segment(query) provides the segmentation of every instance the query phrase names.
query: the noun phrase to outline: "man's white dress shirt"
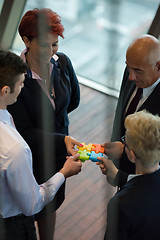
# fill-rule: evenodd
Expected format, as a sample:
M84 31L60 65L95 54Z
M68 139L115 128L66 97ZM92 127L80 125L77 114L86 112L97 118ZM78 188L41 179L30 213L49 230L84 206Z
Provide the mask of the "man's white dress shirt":
M15 128L11 120L11 116L7 110L0 109L0 215L4 218L15 216L22 213L27 216L32 215L37 213L49 202L53 199L58 190L65 180L64 175L60 173L57 173L51 178L46 182L41 185L38 185L33 175L32 164L32 156L30 148Z
M145 88L143 88L143 93L142 97L139 102L137 106L136 111L138 110L150 95L158 84L159 84L160 80L160 77L156 82L149 87ZM138 87L136 87L131 96L129 101L128 102L125 112L126 113L129 106L132 100L136 94Z

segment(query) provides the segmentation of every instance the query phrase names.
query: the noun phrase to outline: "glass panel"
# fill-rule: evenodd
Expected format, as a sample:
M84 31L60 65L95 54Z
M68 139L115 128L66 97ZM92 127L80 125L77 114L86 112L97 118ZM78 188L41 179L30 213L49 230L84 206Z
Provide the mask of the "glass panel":
M38 1L28 0L24 12L35 7L48 7L55 11L61 16L65 31L64 33L65 39L60 39L59 50L64 52L71 58L77 74L109 88L119 90L125 65L125 53L128 46L132 39L142 33L146 33L154 17L159 4L158 0L103 0L60 0L56 1L52 0ZM24 46L20 38L17 33L13 46L13 51L19 51L23 50ZM38 6L40 2L44 2L42 6Z
M2 9L2 8L4 1L5 0L0 0L0 14Z

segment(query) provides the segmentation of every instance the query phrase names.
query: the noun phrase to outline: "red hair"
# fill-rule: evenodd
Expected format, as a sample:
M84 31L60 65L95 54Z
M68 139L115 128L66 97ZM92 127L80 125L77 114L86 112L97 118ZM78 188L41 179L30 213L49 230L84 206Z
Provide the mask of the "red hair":
M35 9L27 11L22 18L19 27L19 33L23 41L23 37L26 36L30 41L34 38L39 36L39 20L40 20L44 19L46 24L44 25L46 29L45 30L46 33L55 33L59 35L63 38L64 38L63 34L64 30L64 28L61 22L60 16L55 12L50 9L44 8L40 10L36 8Z

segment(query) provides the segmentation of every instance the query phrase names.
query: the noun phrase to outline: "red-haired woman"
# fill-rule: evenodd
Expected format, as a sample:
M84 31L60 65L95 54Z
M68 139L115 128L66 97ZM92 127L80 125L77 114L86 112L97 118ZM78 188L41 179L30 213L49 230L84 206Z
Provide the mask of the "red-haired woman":
M64 148L58 141L54 141L55 135L54 133L68 135L68 128L69 124L68 113L74 110L79 105L80 97L80 93L78 81L71 62L69 58L64 53L57 53L58 49L58 39L60 35L63 39L64 28L61 22L59 15L50 9L34 9L26 12L21 21L19 27L19 33L27 48L22 52L21 57L30 66L26 76L24 87L18 99L17 103L9 107L9 111L11 112L18 130L31 148L33 156L33 168L36 179L39 184L43 182L56 172L63 166L67 152L64 143ZM65 186L63 185L59 191L55 200L44 210L34 217L38 223L40 239L48 240L53 239L56 209L61 205L64 199L64 192Z

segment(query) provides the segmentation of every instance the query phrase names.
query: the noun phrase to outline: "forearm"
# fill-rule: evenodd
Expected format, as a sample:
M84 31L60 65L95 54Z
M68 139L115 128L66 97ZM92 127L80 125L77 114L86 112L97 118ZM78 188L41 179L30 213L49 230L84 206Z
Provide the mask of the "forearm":
M10 159L11 164L9 166L6 172L6 179L8 187L10 192L9 196L12 196L12 199L14 199L15 209L17 209L27 216L32 215L40 211L47 203L53 199L59 188L65 180L63 174L58 173L53 176L47 181L41 185L38 185L33 175L32 168L32 158L30 150L25 143L19 144L19 142L15 146Z
M40 186L40 191L43 199L45 199L44 203L45 205L49 202L52 201L56 194L59 189L63 183L64 183L65 179L64 175L62 173L58 172L47 181L41 185Z

